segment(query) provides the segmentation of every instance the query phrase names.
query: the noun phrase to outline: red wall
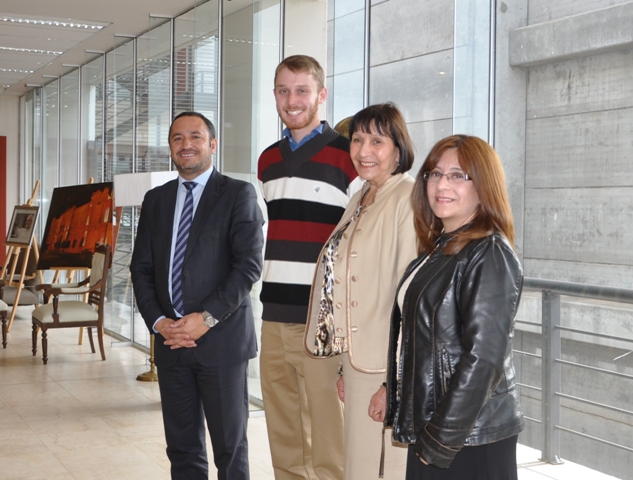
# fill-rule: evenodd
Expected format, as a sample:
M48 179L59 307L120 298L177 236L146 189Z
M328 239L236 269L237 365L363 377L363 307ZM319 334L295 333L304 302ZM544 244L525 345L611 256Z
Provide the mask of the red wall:
M1 237L0 242L3 246L6 239L6 164L6 136L0 136L0 235ZM0 263L4 264L6 253L6 248L0 248Z

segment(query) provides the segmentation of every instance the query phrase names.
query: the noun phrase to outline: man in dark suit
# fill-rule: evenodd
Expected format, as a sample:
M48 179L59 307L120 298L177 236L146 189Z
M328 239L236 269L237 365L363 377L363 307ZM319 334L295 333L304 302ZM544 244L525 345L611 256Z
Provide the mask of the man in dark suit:
M178 179L149 191L144 200L130 269L138 308L151 332L155 333L155 360L158 371L168 455L173 479L191 480L208 478L208 465L205 443L204 418L208 426L219 479L242 480L249 478L247 438L248 398L246 373L248 360L256 356L256 338L249 294L253 283L259 279L262 266L263 218L257 203L254 187L248 183L223 176L212 165L212 156L218 146L214 127L202 114L186 112L177 116L170 129L169 140L172 160L180 175Z

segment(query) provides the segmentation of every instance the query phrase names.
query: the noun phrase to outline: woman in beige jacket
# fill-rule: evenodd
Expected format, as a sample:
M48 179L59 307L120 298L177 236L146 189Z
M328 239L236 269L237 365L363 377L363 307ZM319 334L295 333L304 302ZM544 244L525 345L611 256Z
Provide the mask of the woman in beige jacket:
M372 395L385 380L390 318L397 284L409 262L415 258L417 252L411 198L414 180L407 172L412 167L414 156L412 144L402 115L393 103L369 106L357 113L350 123L350 155L360 177L366 181L361 191L352 198L341 220L323 249L315 274L306 328L305 352L318 359L340 354L343 375L339 380L339 395L345 403L345 479L351 480L378 478L382 444L381 437L382 428L368 416L367 406ZM406 464L406 447L391 444L387 435L384 478L404 479Z

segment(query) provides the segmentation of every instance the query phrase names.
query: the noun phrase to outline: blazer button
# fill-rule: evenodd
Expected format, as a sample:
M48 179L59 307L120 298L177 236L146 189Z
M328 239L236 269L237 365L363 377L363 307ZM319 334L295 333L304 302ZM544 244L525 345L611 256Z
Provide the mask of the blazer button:
M337 328L336 331L338 333L342 333L342 329L341 328Z
M352 332L356 332L358 329L358 327L356 326L352 326L351 329Z
M357 257L357 253L356 251L352 251L350 254L350 255L352 258L356 258Z
M356 301L352 301L351 304L352 307L356 307L358 306L358 302Z
M341 279L337 277L336 279L335 277L335 282L336 284L340 284L341 283Z
M351 279L354 283L355 282L358 280L358 277L354 275L354 276L351 277Z
M342 308L342 304L339 302L340 303L336 303L336 307L337 309L341 309Z
M348 238L348 234L346 233L344 233L343 236L346 240Z

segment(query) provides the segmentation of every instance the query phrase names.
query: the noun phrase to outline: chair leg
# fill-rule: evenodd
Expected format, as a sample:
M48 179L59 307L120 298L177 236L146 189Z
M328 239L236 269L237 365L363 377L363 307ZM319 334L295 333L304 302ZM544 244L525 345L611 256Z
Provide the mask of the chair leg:
M95 348L93 340L92 329L93 328L89 327L87 328L88 332L88 335L92 353L96 353Z
M43 360L43 364L46 365L47 363L48 358L47 353L47 334L46 329L42 328L42 342Z
M102 360L102 362L106 360L104 348L103 333L102 328L101 330L98 326L96 329L99 343Z
M6 348L7 342L7 325L6 312L0 313L2 325L2 344L3 348Z
M38 327L36 324L32 324L32 352L33 356L36 356L37 352L37 343Z

